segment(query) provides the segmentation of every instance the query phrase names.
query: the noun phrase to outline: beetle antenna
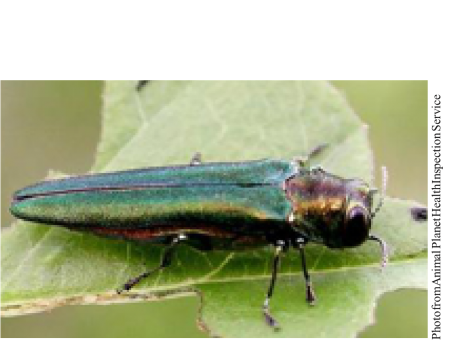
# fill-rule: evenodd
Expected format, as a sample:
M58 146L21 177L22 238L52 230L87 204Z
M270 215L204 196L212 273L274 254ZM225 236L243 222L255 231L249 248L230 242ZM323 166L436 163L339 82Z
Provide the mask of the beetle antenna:
M370 235L369 238L369 240L373 240L378 242L379 243L381 247L382 255L381 267L384 268L386 265L388 261L388 248L386 242L380 238L374 235Z
M388 175L387 168L384 166L381 167L382 173L382 189L380 198L379 202L377 206L371 214L372 218L378 213L382 206L384 202L384 199L386 194Z

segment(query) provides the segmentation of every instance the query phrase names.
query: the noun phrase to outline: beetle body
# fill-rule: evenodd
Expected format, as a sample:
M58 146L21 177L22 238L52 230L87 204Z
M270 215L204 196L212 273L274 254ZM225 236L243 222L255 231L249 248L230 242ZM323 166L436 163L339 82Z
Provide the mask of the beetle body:
M129 280L117 293L129 290L143 279L157 271L170 265L173 251L178 243L183 242L201 250L226 249L230 250L252 248L270 244L275 246L271 283L262 309L265 319L271 327L278 327L276 322L269 312L269 301L273 293L281 253L291 247L299 249L306 283L306 300L313 305L315 298L306 264L304 246L309 242L323 244L331 248L341 248L358 246L368 239L377 241L382 245L384 265L387 258L386 246L383 240L369 234L372 218L381 206L382 201L372 213L372 197L375 191L360 179L345 179L331 174L319 168L309 169L304 161L262 160L245 162L201 164L195 157L189 165L150 168L79 176L44 181L17 191L14 196L10 211L17 217L26 220L62 226L81 232L90 232L100 236L166 244L160 266Z
M16 192L11 209L13 214L22 219L63 226L76 230L93 232L100 235L134 240L163 242L169 237L182 233L188 235L188 242L204 250L218 248L235 248L273 243L279 239L288 240L299 237L331 246L346 246L341 240L339 226L344 223L348 204L347 200L355 190L360 190L361 201L370 212L371 202L367 185L358 180L346 180L319 170L301 168L294 162L270 160L234 163L210 163L197 165L151 168L71 177L46 181L28 187ZM368 237L368 229L361 226L363 235L356 246Z

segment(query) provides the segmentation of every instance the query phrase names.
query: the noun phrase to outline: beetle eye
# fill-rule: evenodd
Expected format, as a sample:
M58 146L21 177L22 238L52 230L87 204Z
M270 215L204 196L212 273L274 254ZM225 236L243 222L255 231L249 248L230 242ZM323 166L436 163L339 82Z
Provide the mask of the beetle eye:
M349 210L347 214L347 218L345 223L344 236L344 241L346 246L355 246L359 245L367 239L369 231L371 225L371 221L367 211L364 207L360 206L354 206Z

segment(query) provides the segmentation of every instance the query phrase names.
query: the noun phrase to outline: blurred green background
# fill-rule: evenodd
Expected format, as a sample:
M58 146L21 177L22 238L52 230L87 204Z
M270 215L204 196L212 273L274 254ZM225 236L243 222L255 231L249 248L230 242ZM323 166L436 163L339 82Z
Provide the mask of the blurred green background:
M16 81L2 82L2 114L1 121L2 193L1 222L3 227L8 226L13 220L8 211L10 197L14 190L44 178L51 169L71 174L87 172L92 164L100 131L100 116L102 83L94 81ZM388 195L411 199L427 204L427 81L333 81L334 85L342 91L355 111L369 126L370 139L374 150L376 166L386 165L389 171ZM199 303L195 297L160 302L102 306L73 306L63 307L50 312L11 318L1 318L2 337L201 337L206 335L196 328L195 320ZM423 290L401 290L385 294L380 300L376 310L376 324L363 331L360 337L427 337L427 293ZM376 183L380 183L380 171L376 171Z

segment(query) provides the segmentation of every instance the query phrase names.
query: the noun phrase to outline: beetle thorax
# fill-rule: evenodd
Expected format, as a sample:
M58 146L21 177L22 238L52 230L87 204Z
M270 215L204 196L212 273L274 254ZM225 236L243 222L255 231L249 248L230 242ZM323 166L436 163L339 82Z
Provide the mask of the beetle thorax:
M286 183L286 193L292 204L293 214L294 218L293 227L305 237L312 241L327 244L331 246L340 226L343 222L345 217L346 201L346 189L345 180L320 170L314 170L301 172L297 175L289 179Z

